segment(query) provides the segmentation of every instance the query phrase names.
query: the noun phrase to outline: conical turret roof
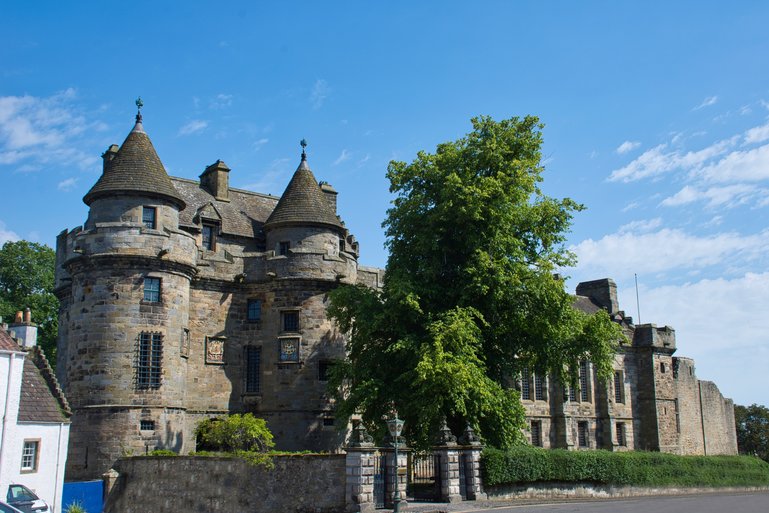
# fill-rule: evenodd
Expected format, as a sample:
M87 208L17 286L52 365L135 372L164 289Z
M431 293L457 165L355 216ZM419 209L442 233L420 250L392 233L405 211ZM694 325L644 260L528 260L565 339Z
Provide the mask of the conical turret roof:
M152 197L159 197L176 203L180 210L184 209L185 203L173 185L148 136L143 129L141 114L137 114L135 125L100 178L82 200L88 205L98 198L113 196L120 194L134 194Z
M342 224L329 203L310 169L306 159L306 155L303 151L301 162L275 208L263 226L267 230L284 225L324 225L342 230Z

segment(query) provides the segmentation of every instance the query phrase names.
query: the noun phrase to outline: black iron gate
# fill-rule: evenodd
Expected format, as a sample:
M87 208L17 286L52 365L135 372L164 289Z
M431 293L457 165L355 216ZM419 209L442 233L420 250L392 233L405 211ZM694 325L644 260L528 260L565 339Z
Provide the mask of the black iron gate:
M430 454L422 455L409 453L407 463L407 473L408 477L407 490L407 496L411 499L419 501L439 501L441 496L440 465L440 454Z
M374 498L375 508L380 509L385 508L386 480L387 476L386 467L386 459L384 455L378 451L375 452L373 457L374 475L374 488L373 492Z

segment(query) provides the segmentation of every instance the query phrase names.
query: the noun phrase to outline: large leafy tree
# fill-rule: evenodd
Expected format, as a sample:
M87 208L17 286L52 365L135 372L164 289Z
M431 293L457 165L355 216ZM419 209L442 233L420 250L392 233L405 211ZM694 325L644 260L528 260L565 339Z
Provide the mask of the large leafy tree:
M740 453L758 456L769 463L769 408L762 405L754 404L749 406L735 405L735 418L738 448Z
M468 422L492 445L506 447L520 442L524 417L518 394L511 386L511 378L525 366L568 380L579 359L589 358L601 374L608 377L620 330L603 311L591 317L575 309L562 280L553 273L574 263L574 256L563 247L573 214L584 208L572 200L548 198L540 191L542 127L537 118L528 116L497 122L488 117L473 118L473 130L464 138L438 145L435 154L420 152L412 163L391 161L387 172L395 198L384 223L390 252L383 291L357 287L342 287L333 292L330 312L343 330L349 331L348 358L335 368L331 386L336 388L340 416L360 413L368 427L381 434L381 420L395 409L406 421L407 435L416 446L426 446L444 416L455 429Z
M54 285L55 253L51 248L45 245L21 240L16 242L6 242L0 249L0 316L7 322L12 322L16 312L30 307L32 314L32 321L38 325L38 342L53 366L55 364L56 339L58 328L58 311L59 303L53 292Z

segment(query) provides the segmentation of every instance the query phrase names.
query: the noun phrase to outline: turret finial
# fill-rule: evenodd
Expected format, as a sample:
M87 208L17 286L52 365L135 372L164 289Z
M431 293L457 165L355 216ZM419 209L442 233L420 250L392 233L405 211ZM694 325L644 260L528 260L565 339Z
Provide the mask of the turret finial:
M137 123L142 121L141 109L144 105L142 100L140 96L135 100L135 104L137 107L137 112L136 119Z
M304 139L303 138L300 142L300 144L302 148L302 153L301 157L302 161L306 161L306 153L307 141Z

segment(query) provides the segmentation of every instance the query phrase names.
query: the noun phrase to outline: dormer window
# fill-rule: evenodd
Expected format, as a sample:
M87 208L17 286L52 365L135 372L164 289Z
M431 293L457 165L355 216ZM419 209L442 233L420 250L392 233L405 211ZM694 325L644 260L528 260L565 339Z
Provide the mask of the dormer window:
M142 210L142 222L145 227L151 229L156 229L156 208L144 206Z
M217 225L210 223L203 223L202 228L202 244L203 248L209 251L214 251L216 244L216 239Z

